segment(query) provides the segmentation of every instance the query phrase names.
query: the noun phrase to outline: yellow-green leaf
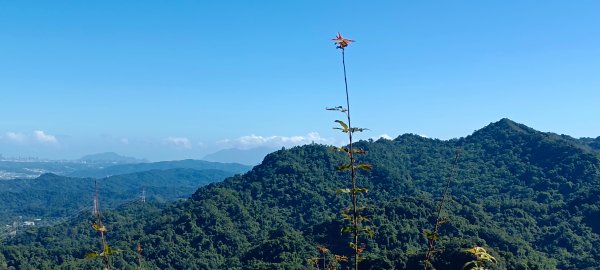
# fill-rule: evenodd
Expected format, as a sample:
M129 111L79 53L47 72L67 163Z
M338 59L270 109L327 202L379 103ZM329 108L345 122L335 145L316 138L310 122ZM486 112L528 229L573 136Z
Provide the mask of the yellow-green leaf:
M84 258L87 259L94 258L99 256L101 255L96 252L90 252L86 254L85 254Z
M468 266L472 264L475 264L475 267L477 262L475 261L469 261L471 262L467 262L467 263L463 265L462 269L464 269Z
M355 165L355 168L358 169L368 170L372 170L372 165L368 164L359 164Z
M332 147L333 149L334 150L338 152L343 152L347 153L349 152L347 148L343 147Z
M340 120L336 120L334 121L338 123L339 125L340 123L341 128L333 128L335 129L339 129L343 131L341 132L347 133L348 131L348 125L344 122Z
M350 193L351 191L350 189L347 188L343 189L339 189L335 192L339 194L340 193Z
M352 216L348 214L342 213L341 215L343 216L342 220L350 220L350 222L353 218Z
M353 191L355 193L367 193L368 191L368 189L366 188L354 188Z
M368 152L362 149L358 148L353 148L353 153L360 154L367 154Z
M352 232L352 228L350 227L344 227L341 229L341 233L350 233Z
M338 172L339 171L344 171L348 170L353 166L350 164L344 164L337 167Z
M92 226L96 231L105 232L107 231L106 227L104 225L92 224Z

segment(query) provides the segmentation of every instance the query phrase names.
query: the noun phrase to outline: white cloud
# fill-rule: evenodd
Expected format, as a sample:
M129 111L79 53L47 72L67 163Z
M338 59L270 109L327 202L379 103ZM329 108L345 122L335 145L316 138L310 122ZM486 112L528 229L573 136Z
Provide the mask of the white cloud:
M384 139L388 140L392 140L392 137L390 135L383 133L385 134L382 134L378 136L372 137L373 140Z
M58 142L57 138L53 135L47 134L45 132L40 130L37 130L32 133L34 133L34 137L38 142L45 143L54 144L58 143Z
M125 144L129 144L129 140L126 138L121 138L119 141L120 143Z
M174 145L179 148L190 149L192 148L192 144L190 140L188 138L182 137L168 137L166 140L167 143Z
M307 144L313 143L328 144L333 144L333 139L321 137L318 132L311 132L304 136L262 136L253 134L241 137L233 140L227 139L219 141L216 143L225 147L234 147L244 149L248 149L262 146L271 147L288 147Z
M25 142L26 138L26 136L25 135L21 133L11 132L6 132L4 137L8 140L11 141L19 143L21 143Z

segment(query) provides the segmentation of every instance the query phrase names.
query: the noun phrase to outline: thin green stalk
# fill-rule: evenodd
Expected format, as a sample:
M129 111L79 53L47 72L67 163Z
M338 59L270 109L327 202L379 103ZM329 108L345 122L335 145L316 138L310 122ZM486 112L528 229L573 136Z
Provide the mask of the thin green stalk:
M446 221L442 217L442 213L445 204L448 199L449 195L451 182L453 178L456 174L456 169L458 161L460 154L460 148L456 153L453 166L450 174L448 177L446 185L441 199L438 205L436 218L436 222L434 226L433 232L428 237L428 249L425 255L423 262L424 270L428 270L428 269L431 264L431 258L435 249L435 244L439 231L440 226Z
M111 264L109 255L110 251L105 235L104 230L105 232L105 227L102 223L99 205L98 190L97 181L95 181L95 210L97 229L100 233L101 237L102 249L102 258L105 263L106 267L105 269L111 270Z
M353 141L351 119L350 110L349 93L348 88L346 68L345 61L345 50L342 46L342 59L343 67L346 98L347 103L346 103L348 127L350 131L348 132L349 140L349 155L351 167L350 168L351 172L352 190L351 194L352 198L352 206L353 218L352 222L353 230L353 239L354 247L353 245L354 257L354 269L357 270L358 268L358 220L357 203L356 180L356 173L353 146Z
M329 110L343 112L346 116L346 122L339 120L335 120L341 127L334 128L348 134L349 143L348 147L336 148L340 151L347 153L350 160L348 164L341 165L338 169L340 171L350 170L351 188L344 188L337 191L341 193L350 193L352 202L352 206L350 210L343 210L343 220L350 220L350 226L345 226L342 230L343 233L352 233L352 239L350 245L353 250L354 260L353 269L357 270L360 258L359 254L364 250L364 247L359 248L359 234L366 231L371 237L373 233L369 227L361 227L360 222L365 218L359 214L358 201L358 193L363 193L367 192L367 188L361 188L357 187L357 169L369 170L373 167L368 164L356 164L356 160L355 153L360 154L364 154L367 152L360 149L355 149L353 139L353 133L368 130L365 128L356 128L352 126L351 120L350 103L348 87L346 64L345 63L345 47L355 41L343 38L340 33L334 39L337 48L342 50L342 61L344 76L344 80L346 99L346 107L340 106L326 109Z

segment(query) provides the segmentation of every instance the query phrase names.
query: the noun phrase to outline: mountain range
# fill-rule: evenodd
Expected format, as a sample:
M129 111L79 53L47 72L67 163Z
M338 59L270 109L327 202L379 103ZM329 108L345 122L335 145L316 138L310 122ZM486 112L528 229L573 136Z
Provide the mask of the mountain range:
M267 147L255 147L257 148L245 149L238 149L234 148L228 149L224 149L211 154L207 155L202 158L204 160L216 162L233 163L237 163L249 165L258 165L264 158L268 154L279 149Z
M202 160L191 160L193 159L174 161L146 162L145 160L121 156L114 153L103 153L86 156L78 160L63 160L59 161L43 160L29 160L25 161L17 160L0 160L0 180L25 179L32 179L46 173L50 173L60 175L78 177L92 177L99 178L113 175L131 173L157 169L162 170L166 169L183 168L202 170L207 169L215 169L227 171L235 173L240 173L249 170L252 166L232 163L211 162Z
M99 178L114 175L125 174L153 170L165 170L179 168L198 170L206 170L208 169L219 170L232 173L242 173L248 171L252 166L233 163L228 163L212 162L208 161L187 159L188 160L170 161L164 161L148 163L141 163L121 164L104 167L97 167L86 169L81 169L67 174L68 176L79 177L92 177Z
M96 163L111 163L115 164L130 163L144 163L149 162L145 159L140 159L132 157L124 156L118 154L113 152L103 152L105 153L100 153L87 155L80 158L79 161L85 162Z
M474 259L466 250L475 246L483 246L498 260L491 269L599 269L600 254L600 152L597 148L600 137L578 139L563 135L542 132L504 118L462 138L440 141L406 133L392 140L359 141L354 145L369 153L359 157L359 162L372 165L373 170L358 173L358 183L369 190L360 200L374 233L373 237L360 237L365 249L359 269L423 269L420 265L427 247L424 231L433 229L439 200L450 179L451 194L442 212L445 223L440 227L436 251L432 261L434 269L460 269L465 263ZM345 223L340 212L350 205L349 197L336 191L349 186L347 174L336 169L347 161L346 156L324 145L306 145L269 153L261 163L249 171L199 188L188 200L177 202L160 210L128 206L111 213L107 223L109 239L114 248L125 251L111 258L117 269L134 269L139 266L133 250L138 242L144 248L142 266L147 269L310 269L309 258L321 258L324 247L333 254L349 254L349 235L340 233ZM82 259L84 254L100 244L89 226L89 218L68 222L68 231L54 227L38 228L7 240L0 248L0 264L25 269L91 269L102 267L102 261Z

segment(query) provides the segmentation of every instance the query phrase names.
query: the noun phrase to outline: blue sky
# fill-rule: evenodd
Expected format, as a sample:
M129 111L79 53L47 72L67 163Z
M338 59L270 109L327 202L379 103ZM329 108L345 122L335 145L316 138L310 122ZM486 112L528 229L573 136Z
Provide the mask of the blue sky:
M0 153L6 156L37 156L45 158L76 158L85 154L108 151L156 160L196 158L223 148L290 145L312 141L339 144L344 138L331 129L338 115L324 110L327 106L341 105L344 101L341 55L330 40L338 32L357 41L346 50L354 123L372 129L361 138L412 133L443 139L466 136L485 125L506 117L538 129L580 137L600 137L600 93L600 2L594 1L159 1L0 1Z

